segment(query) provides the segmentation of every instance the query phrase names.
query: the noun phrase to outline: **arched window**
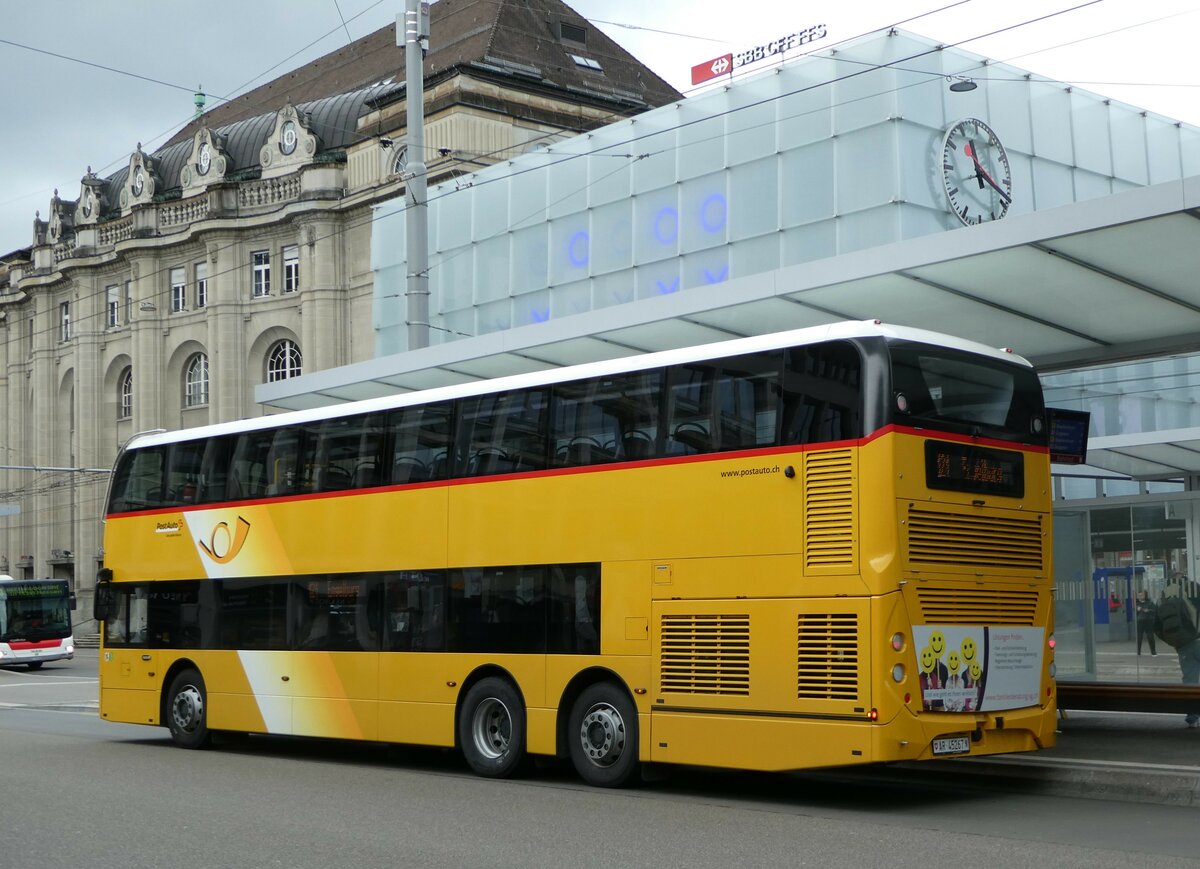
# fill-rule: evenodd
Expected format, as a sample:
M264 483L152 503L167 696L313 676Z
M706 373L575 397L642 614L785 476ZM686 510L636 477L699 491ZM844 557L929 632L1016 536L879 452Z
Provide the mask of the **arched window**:
M271 348L267 357L267 375L266 379L268 383L299 376L302 372L302 355L296 342L289 339L285 339L275 343Z
M133 385L132 368L130 367L124 370L120 378L119 384L118 407L118 419L128 419L132 417L133 399Z
M185 392L184 401L185 407L194 407L209 404L209 372L207 355L198 352L188 360L185 371Z

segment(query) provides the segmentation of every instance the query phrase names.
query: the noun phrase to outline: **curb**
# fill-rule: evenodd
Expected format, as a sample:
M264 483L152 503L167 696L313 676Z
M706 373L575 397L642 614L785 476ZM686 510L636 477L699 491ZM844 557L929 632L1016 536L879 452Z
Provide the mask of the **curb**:
M893 764L889 769L901 772L910 781L917 778L935 786L945 787L1032 792L1048 795L1126 802L1135 802L1200 808L1200 767L1053 758L1025 759L994 757Z

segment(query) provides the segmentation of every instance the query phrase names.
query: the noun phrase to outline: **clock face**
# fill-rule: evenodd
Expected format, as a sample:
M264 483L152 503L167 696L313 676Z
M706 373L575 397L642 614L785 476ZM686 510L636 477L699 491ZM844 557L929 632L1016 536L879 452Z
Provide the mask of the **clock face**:
M85 217L90 217L92 213L94 205L94 198L91 192L89 191L85 198L82 211Z
M209 143L206 142L201 145L198 156L197 169L200 175L206 175L210 168L211 164L211 155Z
M289 155L293 153L296 147L298 135L295 124L291 121L287 121L281 128L280 146L280 151L285 155Z
M140 166L135 172L132 184L132 191L135 196L140 196L144 188L144 174L143 170Z
M1006 151L993 130L981 120L967 117L951 126L944 136L942 151L942 175L947 198L951 209L966 226L1000 219L1005 216L1012 202L1012 174Z

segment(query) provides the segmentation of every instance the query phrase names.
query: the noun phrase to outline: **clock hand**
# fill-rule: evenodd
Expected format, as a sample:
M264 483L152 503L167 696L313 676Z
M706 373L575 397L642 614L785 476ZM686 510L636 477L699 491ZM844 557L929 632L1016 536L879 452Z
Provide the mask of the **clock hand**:
M983 166L970 142L964 145L964 151L974 162L976 169L976 176L979 182L980 188L983 188L985 181L996 190L1006 203L1011 204L1011 196L1005 191L1000 186L992 177Z

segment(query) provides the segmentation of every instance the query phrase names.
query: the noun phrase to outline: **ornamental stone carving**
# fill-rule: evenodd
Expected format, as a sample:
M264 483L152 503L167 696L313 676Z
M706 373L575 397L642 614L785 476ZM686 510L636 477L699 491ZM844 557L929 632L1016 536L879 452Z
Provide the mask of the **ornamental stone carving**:
M120 194L120 204L123 215L127 215L133 207L152 202L158 185L158 181L155 161L143 152L141 143L138 143L137 149L131 157L128 175Z
M193 138L192 149L188 159L180 173L180 184L185 198L194 192L199 192L211 184L223 181L231 166L231 162L225 151L225 140L206 127L202 127Z
M260 159L263 180L291 173L300 166L311 162L319 149L319 139L310 129L310 120L307 114L300 112L289 103L277 113L274 129L267 141L260 150Z
M76 227L80 228L97 224L108 203L105 194L106 185L104 180L95 175L89 165L86 175L81 179L80 195L74 211L74 222Z

